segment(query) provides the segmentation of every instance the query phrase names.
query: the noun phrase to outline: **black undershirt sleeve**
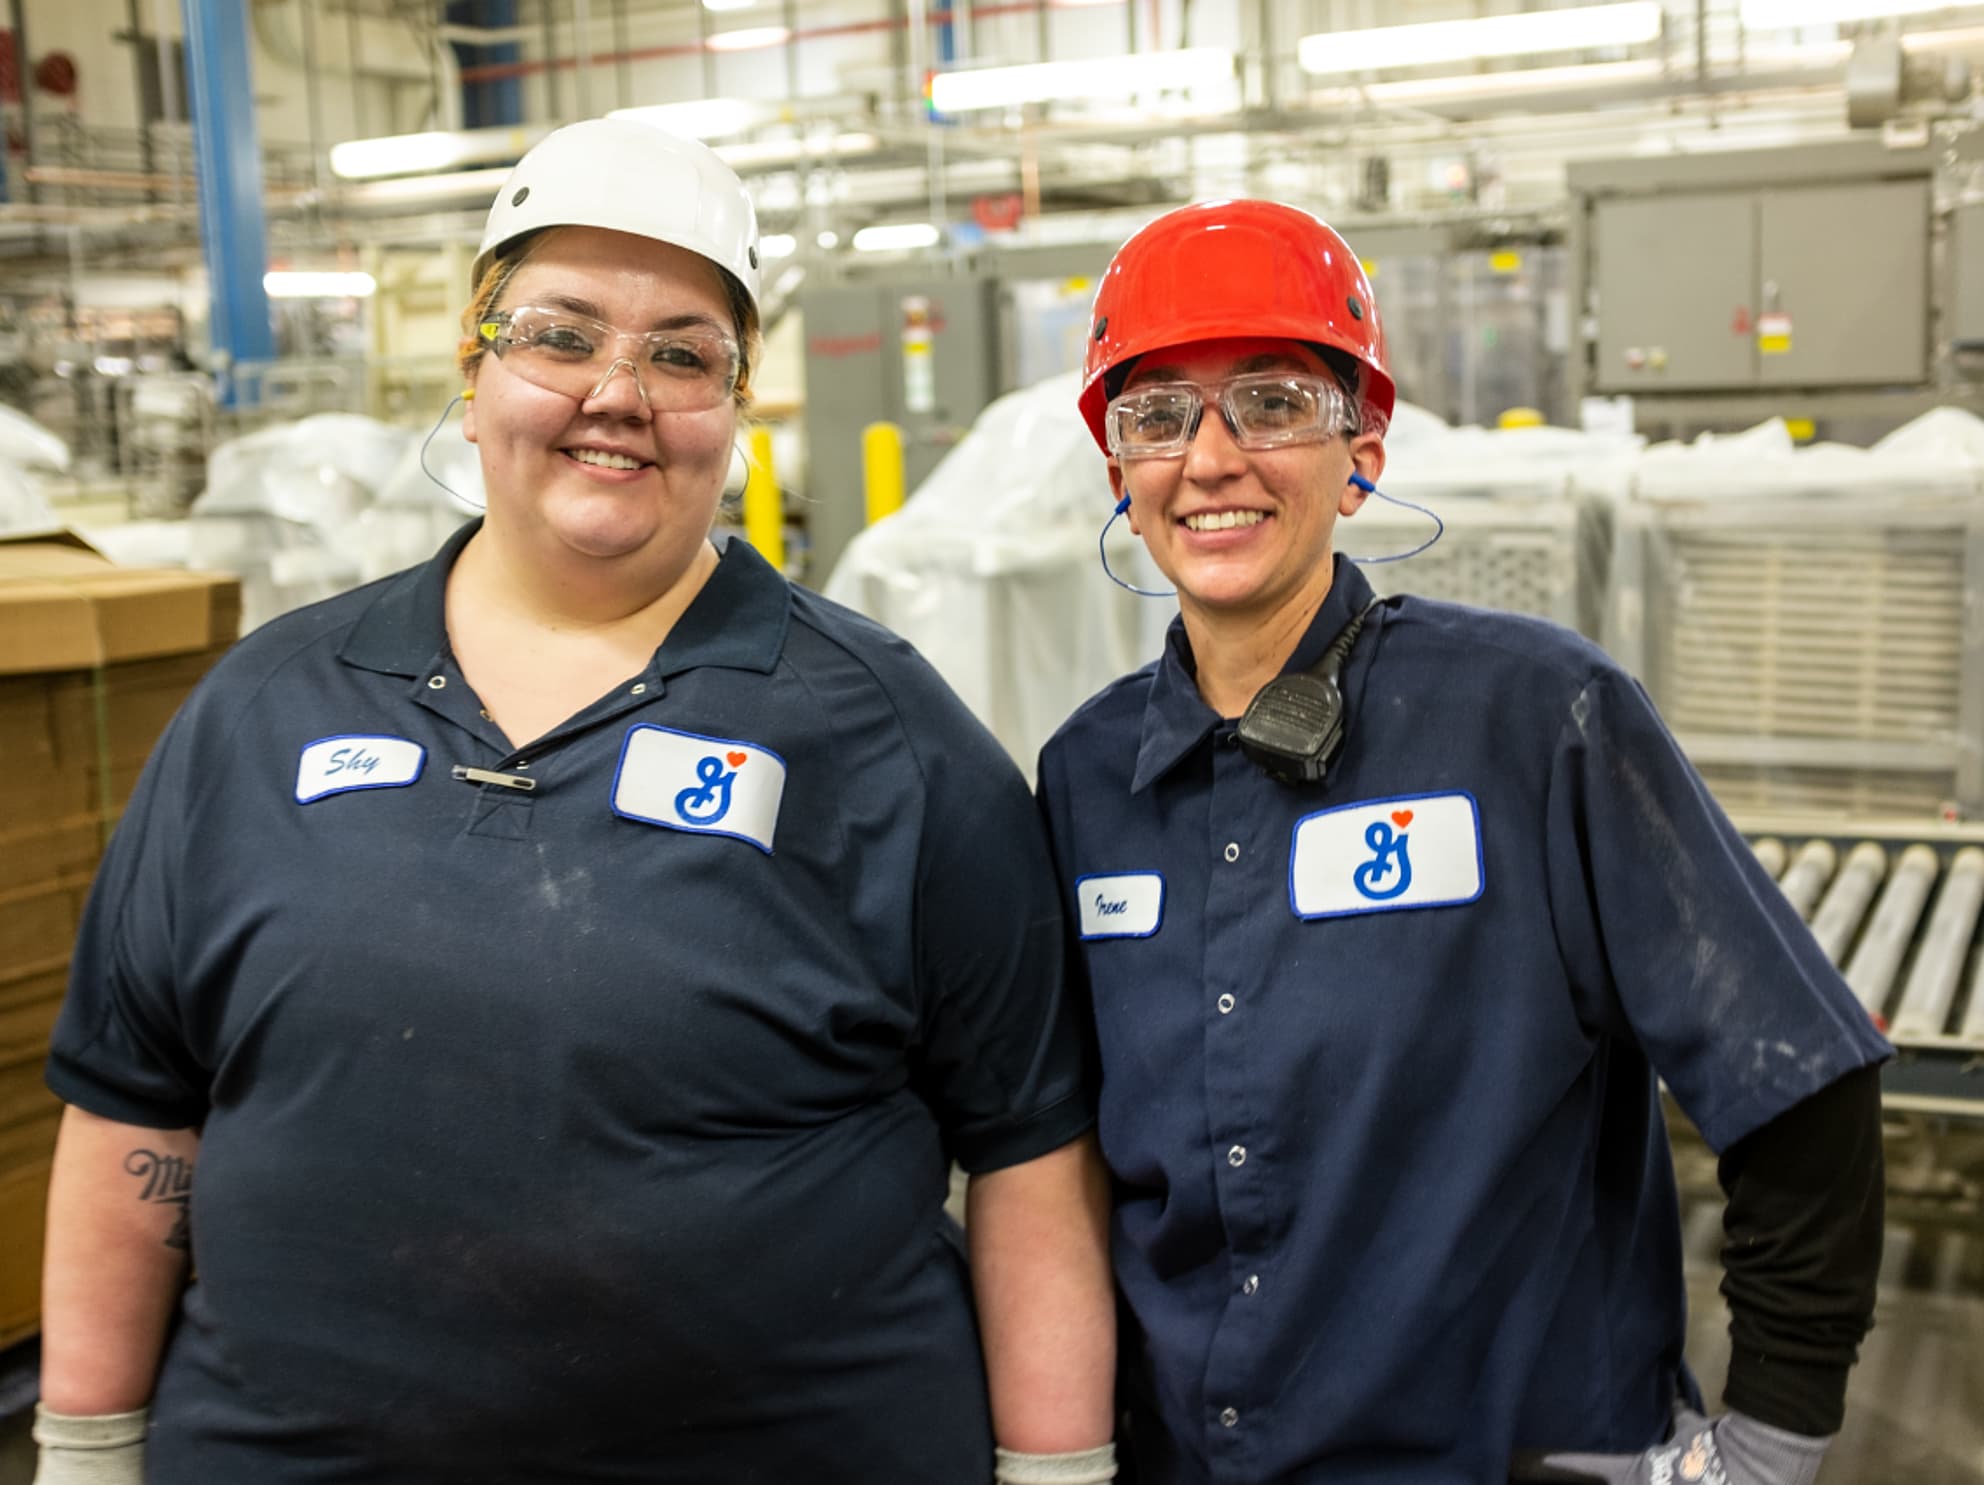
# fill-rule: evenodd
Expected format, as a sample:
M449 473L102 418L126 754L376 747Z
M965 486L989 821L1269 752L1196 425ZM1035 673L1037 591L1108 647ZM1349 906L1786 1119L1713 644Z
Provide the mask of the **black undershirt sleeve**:
M1848 1372L1872 1320L1883 1235L1884 1183L1878 1066L1857 1069L1805 1099L1731 1146L1721 1159L1717 1175L1726 1194L1723 1294L1731 1309L1731 1356L1724 1400L1726 1406L1788 1431L1811 1436L1833 1435L1841 1425Z

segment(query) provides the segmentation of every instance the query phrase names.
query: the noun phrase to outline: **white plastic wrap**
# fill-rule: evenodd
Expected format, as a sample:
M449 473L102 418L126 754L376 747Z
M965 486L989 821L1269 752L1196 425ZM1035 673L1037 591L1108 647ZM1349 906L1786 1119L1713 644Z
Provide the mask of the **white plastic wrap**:
M1927 414L1866 450L1832 444L1798 449L1776 419L1738 435L1648 449L1615 526L1615 561L1604 642L1641 680L1723 804L1737 814L1778 811L1864 817L1930 817L1952 805L1972 813L1984 807L1983 662L1973 616L1984 594L1984 421L1947 407Z
M260 514L324 529L348 520L374 500L415 435L408 430L354 414L318 414L296 422L271 427L219 445L209 457L207 488L196 504L196 513L210 516Z
M0 458L0 536L9 533L46 530L59 524L51 506L42 493L37 482L25 471Z
M136 568L185 568L191 566L192 523L183 519L143 519L81 528L81 534L117 566Z
M874 617L916 645L1029 774L1041 744L1082 700L1158 653L1176 601L1138 598L1109 582L1099 563L1097 540L1114 502L1103 461L1076 409L1078 377L1068 373L995 401L896 515L859 534L846 548L825 589L827 596ZM1110 560L1118 574L1144 588L1169 588L1120 520L1110 531Z
M22 468L39 468L62 472L69 471L71 458L69 447L60 437L27 415L11 407L0 403L0 462Z
M480 514L486 501L478 450L461 436L459 419L452 416L422 452L425 435L410 441L379 490L375 503L360 514L353 529L351 549L364 581L371 581L425 560L462 524Z
M368 539L366 517L400 461L421 435L358 415L324 414L258 431L217 447L210 458L208 488L194 505L189 521L188 558L195 568L233 572L242 579L244 633L288 610L341 592L381 573L374 570L380 542ZM430 544L397 567L429 554Z
M1402 405L1387 438L1388 463L1378 489L1437 512L1447 529L1437 545L1405 562L1369 562L1365 569L1375 588L1542 616L1594 636L1602 623L1611 544L1611 510L1627 489L1639 439L1549 427L1506 430L1448 427L1423 410ZM1433 533L1428 517L1374 497L1354 517L1337 525L1336 547L1349 556L1371 558L1411 551Z

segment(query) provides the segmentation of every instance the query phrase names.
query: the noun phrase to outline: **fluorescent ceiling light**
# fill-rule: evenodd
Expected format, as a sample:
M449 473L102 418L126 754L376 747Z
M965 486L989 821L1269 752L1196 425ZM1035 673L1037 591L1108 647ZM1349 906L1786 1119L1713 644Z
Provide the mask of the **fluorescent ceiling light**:
M275 298L343 298L372 296L376 289L376 282L370 274L362 272L312 272L270 271L265 274L263 282L266 294Z
M796 249L798 240L791 234L766 234L759 239L760 254L767 259L789 257Z
M544 126L528 127L500 127L461 131L441 131L347 141L333 146L329 155L332 172L345 179L363 179L446 170L464 165L517 159L550 130Z
M1740 15L1742 25L1748 29L1787 29L1901 16L1958 8L1951 0L1742 0Z
M1928 32L1904 32L1900 39L1903 50L1911 54L1949 50L1957 50L1984 47L1984 26Z
M713 34L704 42L708 49L719 51L737 51L763 48L780 45L789 40L791 31L783 25L737 29Z
M714 147L715 152L735 170L793 164L809 159L868 154L879 148L879 138L872 133L847 132L811 142L797 139L752 141Z
M935 225L928 223L909 223L871 226L856 231L851 244L858 251L890 251L907 250L934 246L939 242L941 234Z
M1308 72L1324 75L1640 44L1659 38L1663 12L1658 0L1631 0L1621 3L1315 34L1302 38L1297 46L1300 65Z
M1231 79L1235 65L1232 51L1209 47L1073 61L1031 64L940 73L931 81L932 108L943 114L1077 98L1123 96L1151 90L1187 88Z
M823 229L816 235L816 245L822 249L831 250L839 244L839 234L831 229Z
M702 0L703 8L714 13L734 12L750 8L757 0Z
M1600 88L1657 80L1663 72L1658 59L1548 68L1542 68L1376 83L1357 88L1333 88L1324 95L1328 102L1360 98L1379 103L1428 103Z
M608 111L608 117L631 120L654 126L676 135L705 139L738 133L765 123L778 116L778 108L762 101L720 97Z

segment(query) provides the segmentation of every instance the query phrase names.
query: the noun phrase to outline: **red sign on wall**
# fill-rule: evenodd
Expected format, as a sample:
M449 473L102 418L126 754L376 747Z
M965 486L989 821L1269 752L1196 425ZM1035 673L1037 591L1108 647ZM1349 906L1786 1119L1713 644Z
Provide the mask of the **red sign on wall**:
M989 232L1011 230L1017 226L1023 214L1024 198L1019 192L993 195L980 195L973 200L972 207L974 219L979 226Z

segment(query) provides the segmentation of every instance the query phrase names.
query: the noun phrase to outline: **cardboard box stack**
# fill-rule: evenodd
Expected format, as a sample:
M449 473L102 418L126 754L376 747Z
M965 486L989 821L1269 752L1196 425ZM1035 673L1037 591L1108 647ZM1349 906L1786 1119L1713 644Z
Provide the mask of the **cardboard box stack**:
M126 802L152 746L179 704L239 630L239 588L235 578L213 574L120 569L71 534L0 539L0 850L0 1348L38 1328L43 1209L59 1105L41 1081L46 1044L63 995L74 936L105 838Z

